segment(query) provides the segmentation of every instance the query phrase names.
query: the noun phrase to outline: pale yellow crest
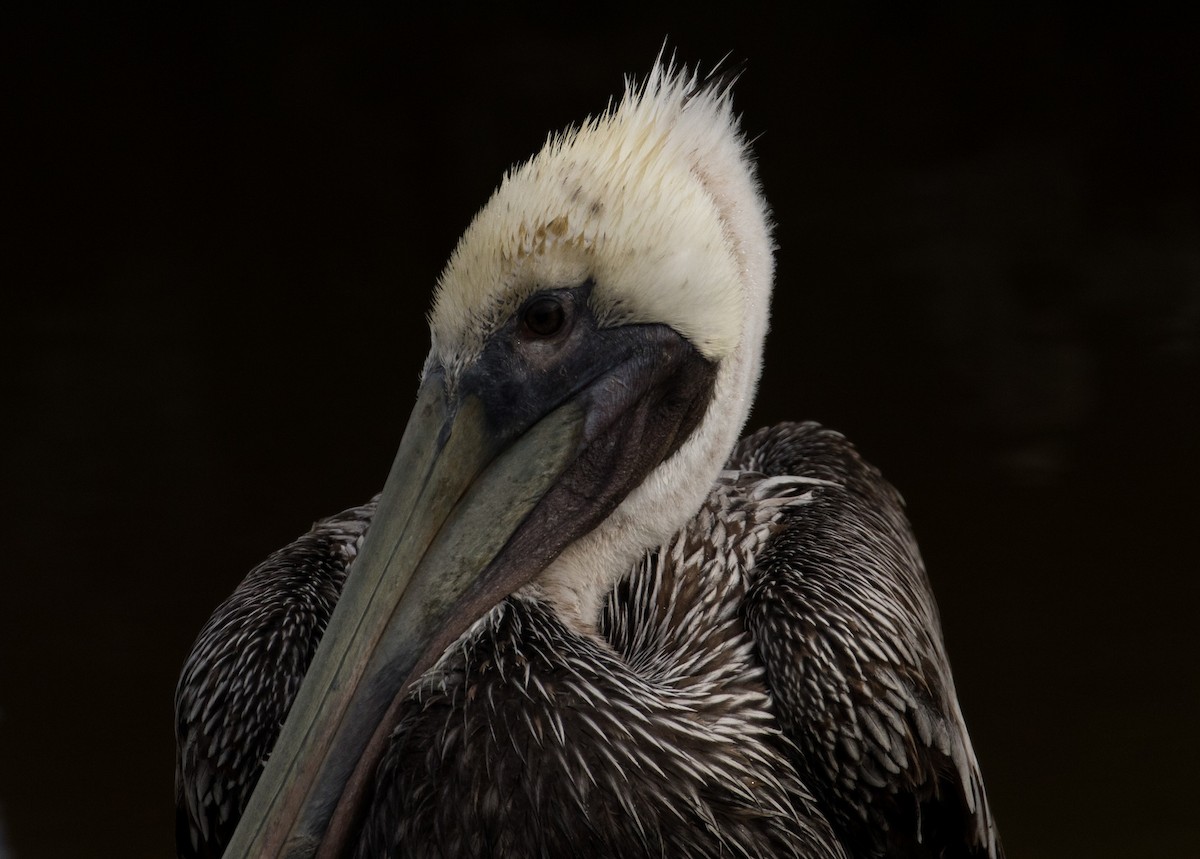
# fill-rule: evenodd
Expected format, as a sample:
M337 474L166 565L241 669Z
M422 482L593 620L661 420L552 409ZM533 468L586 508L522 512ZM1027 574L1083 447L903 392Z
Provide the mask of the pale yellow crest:
M464 233L440 279L430 320L435 355L447 369L459 369L476 358L487 339L533 292L595 281L590 302L602 324L663 323L676 329L710 360L729 356L745 333L747 304L765 304L770 286L770 245L768 217L745 142L732 111L728 89L699 86L695 74L659 64L641 87L629 82L619 105L549 140L540 153L510 172Z

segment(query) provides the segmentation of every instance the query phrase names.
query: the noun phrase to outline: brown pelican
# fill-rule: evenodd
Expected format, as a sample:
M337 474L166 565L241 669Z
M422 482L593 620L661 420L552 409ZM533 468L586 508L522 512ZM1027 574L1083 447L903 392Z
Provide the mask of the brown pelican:
M178 846L180 856L717 856L741 857L1000 856L1001 848L957 699L927 578L898 495L842 436L812 424L785 424L739 439L758 379L774 269L768 212L725 83L660 66L605 113L551 140L535 158L510 172L462 237L440 279L430 317L432 341L416 403L386 486L376 500L327 519L256 568L208 621L184 667L176 695Z

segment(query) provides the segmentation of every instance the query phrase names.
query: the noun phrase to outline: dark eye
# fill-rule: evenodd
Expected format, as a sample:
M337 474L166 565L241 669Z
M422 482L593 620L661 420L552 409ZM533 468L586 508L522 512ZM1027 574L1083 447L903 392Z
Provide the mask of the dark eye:
M525 308L523 316L523 327L530 334L537 337L550 337L558 333L564 326L566 319L566 312L560 300L553 297L541 297L534 300Z

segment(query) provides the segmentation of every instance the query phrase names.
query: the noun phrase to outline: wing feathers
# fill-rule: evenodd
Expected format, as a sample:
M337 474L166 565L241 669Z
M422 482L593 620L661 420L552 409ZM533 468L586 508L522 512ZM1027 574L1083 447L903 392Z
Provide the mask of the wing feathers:
M759 555L745 610L783 726L799 750L799 765L856 856L1002 856L977 764L957 702L933 596L899 496L842 436L813 424L784 424L749 436L737 448L731 465L773 476L792 474L820 481L811 503L788 510L783 527Z

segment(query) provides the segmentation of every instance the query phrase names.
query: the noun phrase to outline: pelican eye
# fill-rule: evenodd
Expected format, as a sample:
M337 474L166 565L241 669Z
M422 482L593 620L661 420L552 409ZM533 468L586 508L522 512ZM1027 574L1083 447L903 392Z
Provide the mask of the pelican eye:
M526 334L534 337L545 338L552 337L562 330L566 322L566 311L562 303L558 298L549 296L542 296L531 301L524 310L522 316L522 328Z

